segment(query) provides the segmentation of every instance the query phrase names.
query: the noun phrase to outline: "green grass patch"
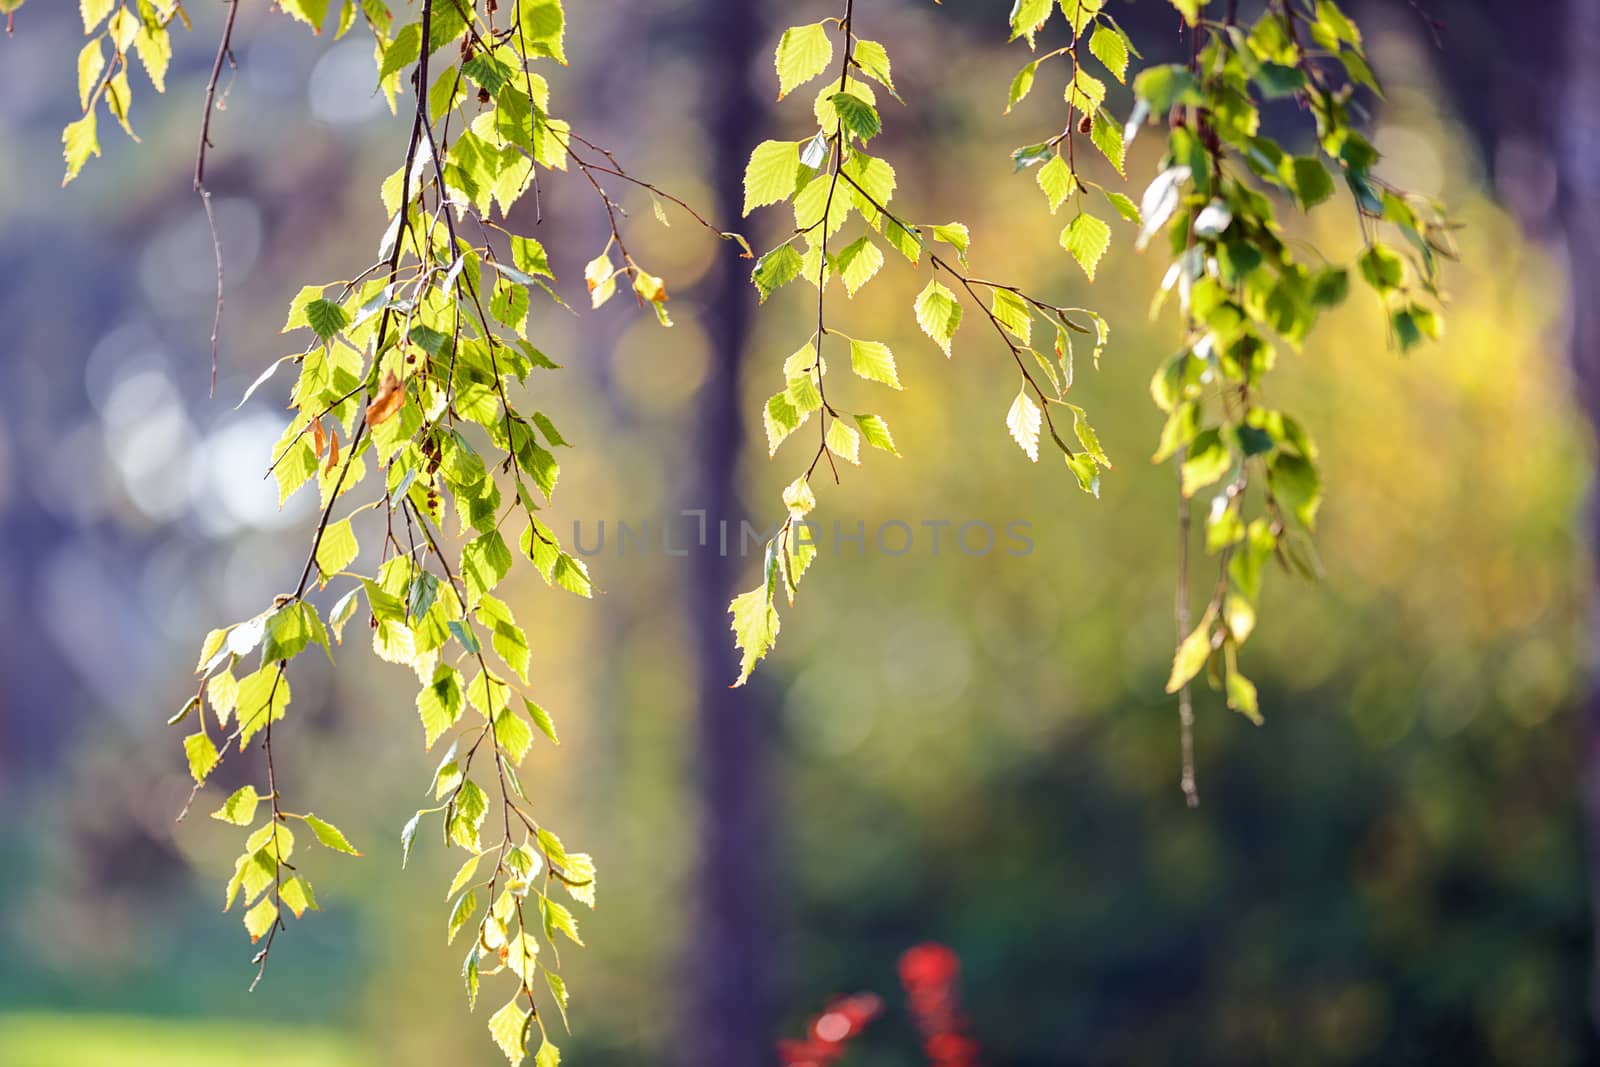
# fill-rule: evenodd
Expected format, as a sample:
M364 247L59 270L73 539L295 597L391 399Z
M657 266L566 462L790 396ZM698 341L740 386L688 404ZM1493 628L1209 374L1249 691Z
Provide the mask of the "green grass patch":
M256 1062L294 1063L297 1067L368 1067L371 1061L358 1052L356 1043L324 1030L294 1026L116 1016L30 1013L0 1015L0 1063L10 1067L203 1067L221 1067Z

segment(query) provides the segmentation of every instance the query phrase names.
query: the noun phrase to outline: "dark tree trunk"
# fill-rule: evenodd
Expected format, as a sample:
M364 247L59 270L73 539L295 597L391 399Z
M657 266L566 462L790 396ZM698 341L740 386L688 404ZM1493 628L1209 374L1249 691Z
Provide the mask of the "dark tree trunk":
M1600 433L1600 304L1578 289L1582 279L1600 277L1600 0L1568 0L1566 25L1561 27L1567 47L1557 139L1571 293L1569 352L1578 387L1579 402L1591 425ZM1591 883L1600 867L1600 492L1591 484L1585 534L1594 568L1590 588L1589 689L1584 715L1586 780L1583 793L1589 840ZM1600 1021L1600 1000L1596 996L1599 980L1591 985L1591 1016Z
M699 295L711 351L710 370L699 400L695 493L688 507L706 509L709 545L691 555L690 626L696 650L698 681L695 778L700 802L699 856L694 885L700 913L687 935L689 976L683 1061L699 1067L759 1067L772 1057L774 1009L774 800L772 788L772 701L760 679L741 689L728 688L737 670L726 608L747 561L718 554L717 522L730 523L730 546L738 543L738 461L744 439L739 386L741 355L748 341L753 299L747 264L726 245ZM701 0L698 47L707 79L705 98L711 102L708 167L714 187L714 219L731 227L742 209L742 176L749 151L758 138L766 109L760 96L750 90L748 77L761 37L760 5L749 1Z

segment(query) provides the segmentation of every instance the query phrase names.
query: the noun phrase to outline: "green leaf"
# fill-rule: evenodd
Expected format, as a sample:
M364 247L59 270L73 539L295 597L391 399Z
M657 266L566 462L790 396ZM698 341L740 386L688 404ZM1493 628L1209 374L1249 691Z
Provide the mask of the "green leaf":
M567 1010L569 1002L569 994L564 981L560 975L546 967L543 971L553 999L557 1006L562 1018L563 1024L570 1030L567 1018ZM541 1056L544 1048L541 1048Z
M884 263L883 252L864 234L839 253L836 260L836 267L850 297L875 276Z
M560 1049L545 1036L535 1056L535 1067L560 1067ZM548 969L545 974L550 975Z
M1126 220L1137 224L1141 223L1142 219L1140 211L1130 198L1123 194L1112 191L1105 190L1103 195L1120 216Z
M757 207L787 200L796 193L800 172L799 146L798 142L769 140L761 143L753 150L745 172L743 214L747 216Z
M847 424L840 419L834 419L829 425L825 435L825 443L828 451L853 465L860 465L859 451L860 436L857 430Z
M833 47L823 22L789 27L784 32L775 52L775 67L779 80L779 101L792 90L824 72L833 58Z
M98 84L106 63L102 38L95 38L84 45L79 54L77 64L80 107L87 112L90 105L90 95Z
M1154 114L1163 115L1179 103L1197 104L1202 102L1199 84L1193 73L1182 66L1173 64L1151 67L1142 72L1134 79L1134 95L1146 104Z
M1095 116L1090 131L1092 143L1120 174L1125 174L1125 147L1123 129L1114 122L1105 121L1099 116Z
M1187 450L1181 470L1181 492L1186 497L1191 497L1199 490L1217 482L1232 468L1234 461L1232 452L1218 430L1212 427L1196 435Z
M317 548L316 561L323 583L347 568L360 552L349 518L331 524L326 528Z
M1183 16L1186 23L1190 26L1197 25L1200 10L1209 0L1171 0L1172 6Z
M857 414L853 416L862 436L868 444L898 457L899 455L886 422L877 414Z
M341 831L334 825L309 813L304 819L319 842L327 848L355 856L361 856L360 852L352 846Z
M272 613L267 619L266 636L262 652L263 664L292 658L313 642L328 647L328 638L325 629L314 607L302 600L290 603Z
M514 765L520 765L533 741L532 729L524 719L517 714L508 706L496 716L493 728L498 745L509 757Z
M546 898L541 901L540 907L544 914L544 922L547 936L553 943L556 932L562 933L580 947L584 944L580 935L576 919L569 910L553 899Z
M1036 60L1027 64L1018 71L1010 85L1005 113L1009 114L1014 107L1029 94L1034 84L1039 61Z
M445 732L459 720L464 703L460 672L445 664L439 664L435 669L431 682L420 690L416 699L416 704L425 732L426 747L430 748Z
M852 369L855 374L865 379L885 384L897 390L902 389L892 352L888 345L881 342L851 340L850 347Z
M560 0L518 0L517 7L521 42L530 58L547 56L564 65L568 62L564 50L564 13Z
M1046 197L1054 214L1062 203L1077 189L1077 182L1070 167L1059 155L1053 157L1040 168L1036 175L1037 184Z
M853 49L853 60L863 74L884 86L891 94L895 93L891 72L890 61L885 47L880 42L857 38Z
M1314 529L1322 495L1321 479L1316 467L1311 461L1292 453L1280 451L1273 459L1269 469L1269 485L1281 504L1285 507L1308 529Z
M527 1051L526 1044L529 1028L530 1014L521 1005L518 998L514 997L490 1018L488 1026L492 1038L514 1067L525 1059Z
M262 899L245 913L243 921L253 943L257 942L270 931L279 914L278 906L270 896Z
M1312 157L1294 157L1292 165L1292 187L1302 207L1308 210L1323 202L1333 195L1334 189L1333 181L1326 168L1320 160Z
M1180 644L1175 653L1171 671L1166 688L1167 693L1176 693L1192 680L1203 669L1212 649L1211 631L1213 616L1209 610L1199 624Z
M534 725L554 743L559 745L560 743L553 720L547 711L539 705L524 697L523 702L526 710Z
M967 252L970 246L970 233L968 227L959 221L946 224L936 225L932 228L934 238L950 245L956 249L959 259L965 265Z
M882 130L881 119L875 107L855 94L847 92L840 92L833 95L830 99L835 111L846 130L866 142L877 136Z
M769 456L774 454L783 441L803 423L804 417L794 405L788 391L775 394L769 398L763 410L763 420L769 447Z
M296 876L285 881L278 892L284 906L288 908L297 918L301 918L307 910L319 910L311 884L304 877Z
M1306 75L1301 69L1273 62L1262 62L1254 73L1254 81L1261 89L1263 96L1269 99L1276 99L1290 96L1304 89L1306 84Z
M1088 72L1086 68L1079 66L1065 90L1064 98L1071 109L1092 120L1104 101L1107 91L1105 83Z
M459 932L471 919L477 911L478 903L476 890L469 890L457 899L452 909L447 928L447 944L452 943ZM474 857L468 862L475 865L477 857Z
M481 787L468 779L463 781L455 796L454 809L448 828L450 840L470 851L481 851L478 839L479 830L487 812L488 804L487 797Z
M1228 706L1244 715L1257 725L1261 725L1263 720L1259 710L1259 704L1257 688L1251 680L1236 671L1230 671L1226 679L1226 692Z
M513 262L518 269L530 275L538 275L554 278L546 252L541 243L532 238L513 235L510 240Z
M743 652L738 677L732 686L737 687L745 684L758 661L774 647L780 627L780 621L772 600L772 589L769 582L762 585L733 599L729 606L736 647Z
M481 668L469 683L466 690L466 696L468 703L488 720L492 721L495 716L509 704L511 690L508 683Z
M203 782L220 761L220 757L214 744L206 733L202 731L186 737L183 742L192 778L198 783Z
M275 664L268 664L239 681L237 703L237 718L239 723L241 748L249 742L254 735L271 721L282 719L291 697L289 681Z
M501 534L495 529L468 542L464 547L460 563L460 573L467 592L469 606L476 604L484 594L494 589L509 572L512 565L512 555Z
M309 25L315 34L320 34L322 24L325 19L328 7L328 0L279 0L279 7L290 16Z
M1025 345L1031 344L1031 332L1033 317L1028 304L1021 296L1011 290L998 287L992 290L991 301L991 316L1010 333Z
M1104 468L1111 469L1113 465L1103 449L1097 433L1089 422L1085 410L1075 404L1067 404L1074 416L1074 432L1085 452Z
M951 290L931 278L915 301L914 309L918 324L925 334L937 343L949 358L952 354L951 343L962 319L962 308Z
M1403 259L1387 245L1375 242L1358 258L1358 267L1364 279L1375 289L1381 293L1386 293L1403 285L1405 277L1405 264Z
M497 653L525 682L531 655L525 632L516 623L510 608L502 601L486 594L481 599L475 610L478 620L491 630L493 647Z
M448 900L462 890L471 882L479 864L482 858L482 854L473 854L464 861L453 878L444 899Z
M752 273L752 280L759 292L762 304L777 289L791 281L799 275L803 265L802 257L791 245L786 243L770 251L760 259Z
M201 652L195 670L195 674L202 674L213 666L211 661L217 658L222 651L229 633L228 629L218 628L209 631L203 643Z
M345 328L349 321L347 314L339 305L325 299L319 298L310 302L305 309L307 322L322 341L326 341Z
M100 156L97 134L97 113L91 109L79 119L64 127L62 137L66 170L62 185L66 185L76 178L91 155Z
M256 829L247 837L246 846L247 851L268 853L274 862L281 863L290 859L294 850L294 835L282 821L273 820Z
M118 6L120 0L80 0L80 10L85 34L92 33L106 17L110 15Z
M1061 231L1060 245L1073 256L1092 283L1095 278L1099 264L1110 245L1110 227L1105 221L1086 213L1080 213Z
M1126 82L1126 75L1129 63L1129 52L1127 44L1117 32L1105 23L1098 23L1095 28L1089 42L1090 52L1121 82Z
M239 826L249 826L253 821L258 803L262 798L251 785L247 785L232 793L220 808L211 814L212 818Z
M1055 156L1055 151L1048 142L1041 142L1036 144L1020 147L1012 152L1012 158L1015 172L1020 172L1028 167L1044 163Z
M1311 295L1312 303L1319 307L1328 308L1341 304L1346 299L1349 288L1348 272L1341 268L1328 268L1318 273L1315 279Z
M1015 0L1009 18L1011 34L1009 39L1014 41L1019 37L1026 37L1031 48L1034 44L1036 33L1048 19L1054 7L1054 0Z

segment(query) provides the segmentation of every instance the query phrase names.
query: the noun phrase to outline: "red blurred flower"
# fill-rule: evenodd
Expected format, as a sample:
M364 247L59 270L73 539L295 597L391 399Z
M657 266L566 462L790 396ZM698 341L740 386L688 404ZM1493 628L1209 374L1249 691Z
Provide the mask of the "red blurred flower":
M900 959L899 966L901 980L908 988L949 984L959 976L960 966L959 957L947 946L937 943L925 943L907 950Z

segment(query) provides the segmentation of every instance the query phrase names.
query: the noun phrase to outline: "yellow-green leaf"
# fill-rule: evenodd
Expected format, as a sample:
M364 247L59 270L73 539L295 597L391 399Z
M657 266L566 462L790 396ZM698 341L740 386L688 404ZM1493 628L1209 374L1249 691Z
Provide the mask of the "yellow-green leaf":
M902 389L892 351L886 343L872 341L860 341L852 339L850 343L851 362L854 373L865 379L885 384L897 390Z
M1059 207L1077 188L1077 182L1070 166L1058 154L1041 166L1036 175L1037 184L1050 203L1052 215Z
M360 857L360 852L350 844L343 833L334 825L314 815L307 814L304 820L320 843L333 850Z
M349 518L331 524L327 527L317 548L316 561L323 583L347 567L358 556L359 548Z
M495 1013L488 1022L488 1028L493 1039L514 1067L526 1058L526 1043L529 1027L529 1012L514 998Z
M923 332L937 343L949 358L952 354L951 345L953 337L961 322L962 309L953 292L935 280L930 280L917 298L915 304L916 319Z
M80 105L86 112L89 108L90 96L105 68L105 59L101 38L95 38L84 45L79 54L77 64Z
M1060 237L1061 246L1073 256L1090 280L1094 280L1099 264L1110 245L1110 226L1097 217L1084 213L1075 217L1062 231Z
M279 0L279 5L284 12L292 17L309 25L315 34L320 34L329 4L329 0Z
M100 156L98 140L96 112L90 110L81 118L64 127L62 137L66 170L62 185L64 186L76 178L91 155Z
M782 99L795 88L824 72L833 57L833 47L823 22L790 27L784 31L775 53L775 66L780 85L778 99Z
M854 418L862 436L869 445L894 455L899 456L886 422L877 414L855 414Z
M1176 650L1169 679L1166 688L1167 693L1176 693L1203 669L1212 649L1212 614L1208 611L1199 624L1180 644Z
M197 782L203 782L220 761L220 757L210 737L202 731L185 737L184 746L192 778Z
M497 743L515 765L521 763L532 744L533 738L532 727L508 706L498 714L494 721L494 732Z
M297 918L301 918L306 910L319 910L311 884L304 877L296 876L284 882L279 892L280 900Z
M244 914L243 922L254 944L267 934L278 917L279 911L277 904L271 897L264 897Z
M736 647L743 652L739 674L733 687L742 686L747 681L757 662L774 647L780 627L780 620L771 599L771 591L767 582L758 587L735 598L730 604Z
M826 431L825 440L827 449L836 456L854 465L859 465L859 454L860 436L857 430L840 419L834 419Z
M99 24L118 6L119 0L80 0L80 12L86 34L94 31Z
M554 743L559 745L559 740L553 720L547 711L539 705L524 697L523 702L528 713L534 724Z
M212 813L212 818L239 826L248 826L253 822L256 809L261 798L252 785L246 785L229 796L220 809Z

